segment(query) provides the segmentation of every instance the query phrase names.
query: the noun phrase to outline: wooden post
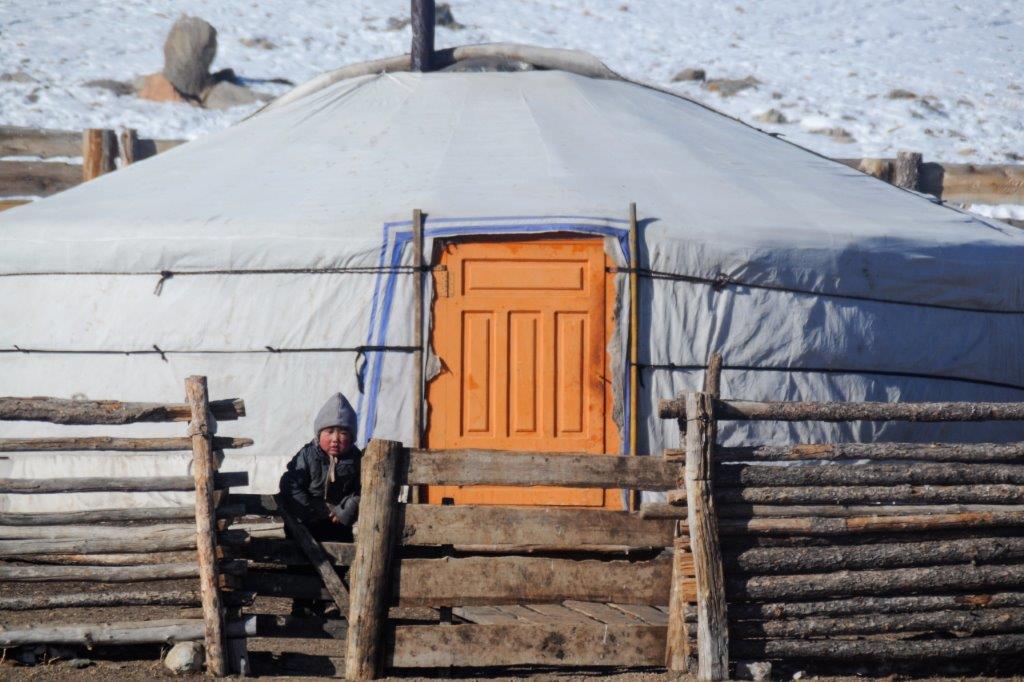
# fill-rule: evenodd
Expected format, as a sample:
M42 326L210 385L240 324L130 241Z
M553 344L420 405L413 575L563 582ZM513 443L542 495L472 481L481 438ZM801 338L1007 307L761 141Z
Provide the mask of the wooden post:
M918 190L920 178L920 168L922 161L922 154L920 153L905 151L899 151L893 166L892 179L892 183L899 187L915 191Z
M687 604L683 583L689 580L686 570L690 553L689 538L680 535L677 530L674 547L666 640L666 652L665 665L669 672L678 674L688 672L691 655L689 625L686 620Z
M211 425L206 376L191 376L186 379L187 401L193 413L188 433L192 437L193 461L193 470L195 481L195 513L200 585L204 623L204 638L208 673L221 678L228 673L224 647L222 602L218 586L219 579L216 552L216 520L214 496L214 474L216 467L213 455Z
M687 393L686 398L686 411L687 419L685 480L687 496L687 512L697 596L697 614L698 680L705 681L728 679L728 632L722 561L719 542L717 516L712 495L713 453L715 444L711 437L713 433L714 403L712 397L705 393Z
M413 295L414 299L414 348L413 395L414 403L412 448L422 448L424 387L423 383L423 319L424 315L423 298L423 217L420 209L414 209L412 224L414 259L413 257L414 277Z
M120 143L119 148L122 167L130 165L136 161L136 149L138 141L137 130L130 128L122 131L120 138Z
M691 579L686 568L693 563L690 554L690 538L681 534L682 523L677 525L673 559L672 584L670 595L666 655L666 666L669 671L680 673L688 671L691 657L690 647L689 626L686 618L688 605L684 596L683 583ZM719 397L720 389L720 381L723 359L721 354L716 352L712 356L706 369L704 380L704 393L713 398ZM710 433L708 437L712 444L716 442L717 423L713 418L709 423Z
M308 529L297 520L282 505L278 505L277 511L293 539L319 574L327 591L331 596L340 613L344 613L348 607L348 592L343 584L330 560L329 556L321 545L312 535Z
M723 358L720 353L715 352L712 356L708 363L705 374L703 387L703 391L713 398L720 398L720 386Z
M113 130L105 129L88 129L83 132L83 180L88 181L108 172L115 170L118 151L117 136Z
M378 676L382 660L384 627L386 623L390 583L390 567L397 515L398 471L403 455L402 444L394 441L371 440L362 461L361 483L362 487L359 528L354 560L350 571L350 588L349 623L345 669L345 679L356 681L373 679Z
M630 345L629 358L630 365L629 372L630 408L629 435L629 456L638 456L637 446L639 417L638 412L639 371L638 363L639 333L639 296L638 285L639 244L636 203L629 203L629 233L630 267L629 281L630 305L629 340ZM634 490L630 494L630 511L636 511L640 505L640 491Z
M430 71L433 53L435 28L435 0L411 0L411 27L412 31L411 62L411 71L425 72Z

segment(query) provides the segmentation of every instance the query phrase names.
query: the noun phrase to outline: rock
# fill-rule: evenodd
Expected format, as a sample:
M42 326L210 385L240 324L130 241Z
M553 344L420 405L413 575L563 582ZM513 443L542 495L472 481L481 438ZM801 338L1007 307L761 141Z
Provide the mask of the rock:
M134 94L136 90L132 84L127 82L110 79L98 79L83 83L87 87L97 88L108 90L117 96L126 96Z
M387 22L384 30L393 31L397 31L402 30L410 24L410 20L409 19L394 17L390 17Z
M761 82L754 77L750 76L742 79L714 79L706 81L704 87L711 92L717 92L723 97L728 97L733 96L742 91L751 88L756 88Z
M890 91L887 96L890 99L916 99L917 95L909 90L897 88Z
M247 47L268 50L272 50L277 48L276 44L269 39L261 36L240 39L241 44Z
M840 143L847 144L853 143L856 141L852 134L843 128L839 127L835 127L828 131L829 135L833 141Z
M704 81L706 78L706 73L704 69L696 68L687 68L680 71L672 78L672 82L691 81Z
M16 71L7 73L0 74L0 82L32 83L36 81L30 75L22 71Z
M947 116L944 107L940 101L930 97L924 97L917 100L916 104L927 112L933 114L943 116Z
M204 661L204 654L203 647L199 642L177 642L170 650L164 659L164 665L173 673L177 675L198 672L202 669Z
M441 3L436 5L435 12L435 25L453 30L459 30L465 28L464 25L455 20L449 3Z
M192 101L183 96L171 83L163 73L156 73L144 78L142 86L138 93L139 98L160 102L178 102L183 103Z
M204 107L211 109L225 109L270 100L269 96L257 93L246 87L225 80L216 83L205 91L201 100Z
M783 113L773 108L772 108L754 117L759 121L772 124L783 124L788 123L788 121Z
M771 678L772 666L771 662L765 661L737 661L735 665L735 670L734 679L741 680L751 680L754 682L768 682Z
M209 68L216 54L217 46L217 30L202 18L185 16L175 22L169 33L164 46L164 64L163 73L174 87L182 94L195 97L199 95L209 82Z
M80 658L73 658L68 661L68 665L76 669L83 669L93 665L93 661L88 659Z

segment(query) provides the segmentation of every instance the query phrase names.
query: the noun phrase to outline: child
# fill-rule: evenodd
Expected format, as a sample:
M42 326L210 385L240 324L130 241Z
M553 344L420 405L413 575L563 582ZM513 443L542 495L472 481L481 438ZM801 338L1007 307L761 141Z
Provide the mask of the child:
M352 542L352 528L357 519L360 494L360 464L361 452L355 445L357 430L357 418L354 410L343 394L337 393L329 398L319 412L314 423L314 439L299 450L289 463L280 481L280 498L286 509L308 528L314 537L321 541Z

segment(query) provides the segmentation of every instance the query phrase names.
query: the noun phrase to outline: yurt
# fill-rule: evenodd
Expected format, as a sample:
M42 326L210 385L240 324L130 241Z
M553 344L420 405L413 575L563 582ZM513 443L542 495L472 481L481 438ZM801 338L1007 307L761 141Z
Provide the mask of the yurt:
M1022 400L1024 395L1024 233L888 184L668 92L621 79L591 57L565 51L497 46L485 51L500 67L457 68L476 55L471 48L446 53L454 69L409 73L407 57L326 74L247 120L53 197L0 214L0 395L153 401L181 401L185 376L208 375L212 397L243 397L249 415L221 432L254 438L255 446L229 454L222 469L249 471L251 492L273 492L287 459L311 437L312 418L327 396L341 390L359 410L359 443L377 436L414 443L418 405L426 447L652 455L679 444L679 428L656 418L657 400L700 387L710 354L723 354L722 396L754 400ZM728 443L781 443L839 437L851 440L1020 440L1014 425L725 423L720 436ZM0 459L0 477L105 476L187 473L189 452L143 456L90 452L9 454ZM621 491L437 489L424 492L433 501L620 507ZM13 511L87 508L101 498L86 496L6 496L0 506ZM0 422L4 437L97 432L97 428ZM155 433L151 424L108 429L110 434ZM631 363L630 340L635 312L638 357ZM117 504L153 502L142 495L118 499ZM416 227L422 227L422 263L417 259ZM632 274L639 288L635 306L629 291Z

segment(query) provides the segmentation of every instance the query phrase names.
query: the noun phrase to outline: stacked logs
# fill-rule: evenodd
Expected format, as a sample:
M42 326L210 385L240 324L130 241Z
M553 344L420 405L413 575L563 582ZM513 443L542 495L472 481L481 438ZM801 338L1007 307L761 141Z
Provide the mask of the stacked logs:
M913 660L1020 656L1024 643L1024 444L929 445L889 443L781 448L720 449L716 456L714 500L719 504L719 530L728 607L730 652L737 659ZM827 461L801 466L778 466L780 462L809 459L814 454ZM665 507L683 510L678 499Z
M727 641L731 659L903 662L925 670L933 661L972 661L978 666L1024 653L1024 443L934 444L908 443L858 443L714 448L712 479L728 626L715 635ZM661 417L678 419L687 430L685 451L667 451L668 459L690 458L694 429L714 433L713 420L845 421L849 420L954 421L1019 420L1024 418L1024 405L1003 403L931 403L909 404L851 403L764 403L711 399L706 391L661 402ZM665 503L645 505L641 513L646 517L685 519L692 530L694 508L689 489L670 492Z
M163 619L123 623L45 624L22 625L31 615L0 623L0 648L35 643L75 644L160 642L204 638L208 672L222 677L227 671L223 605L237 606L246 600L235 593L222 600L221 588L236 586L248 563L232 557L232 546L247 542L247 533L227 529L227 524L244 510L224 505L229 487L248 485L247 473L218 473L221 449L252 445L250 439L214 437L215 419L230 421L245 415L243 400L209 401L206 377L194 376L185 380L186 403L132 403L110 400L69 400L54 398L0 397L0 421L39 421L57 424L118 425L146 422L189 422L186 437L136 438L103 436L0 439L0 452L102 451L133 452L192 451L191 475L155 477L101 477L0 479L0 495L167 492L193 492L194 504L171 507L103 509L65 513L0 513L0 612L80 608L201 606L203 619ZM21 589L24 583L46 583L47 591Z

